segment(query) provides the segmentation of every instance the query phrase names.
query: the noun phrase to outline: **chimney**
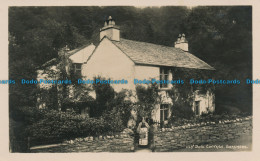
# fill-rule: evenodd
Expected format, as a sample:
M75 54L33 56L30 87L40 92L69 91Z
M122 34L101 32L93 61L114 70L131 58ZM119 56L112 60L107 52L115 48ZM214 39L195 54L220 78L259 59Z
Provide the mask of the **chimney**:
M188 52L188 42L185 37L185 36L184 32L183 34L179 34L177 41L175 43L175 48L179 48L186 52Z
M120 31L119 27L115 25L115 23L114 19L110 16L109 17L104 23L104 27L100 29L100 40L105 36L107 36L110 40L119 41L120 41Z

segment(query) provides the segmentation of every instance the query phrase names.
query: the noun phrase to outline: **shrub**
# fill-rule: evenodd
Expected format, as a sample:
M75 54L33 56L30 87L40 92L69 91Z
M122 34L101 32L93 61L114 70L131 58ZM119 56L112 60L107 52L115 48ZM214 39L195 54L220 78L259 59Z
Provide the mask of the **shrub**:
M32 145L55 143L74 138L79 137L94 136L114 133L122 131L124 127L120 121L120 117L116 117L115 115L109 115L105 117L95 118L85 118L80 115L73 112L64 112L52 110L45 110L41 113L43 113L43 119L42 119L27 127L26 131L28 136L30 136ZM112 117L114 120L110 121Z
M107 106L108 108L104 114L104 117L105 115L107 119L109 119L115 123L113 124L119 124L119 121L125 128L127 125L127 123L131 115L131 112L133 104L130 100L126 100L127 96L127 95L129 91L125 90L120 91L122 92L116 93L115 92L115 97L109 102L108 102Z
M30 125L42 119L44 114L43 115L43 110L40 110L34 107L30 107L26 106L24 107L19 107L12 111L12 115L11 113L13 120L14 118L14 121L20 122L27 126L28 125Z
M138 116L137 115L138 119L136 120L141 121L142 119L142 117L144 117L148 119L151 119L151 115L153 110L155 109L155 105L159 104L161 99L160 98L159 92L158 85L154 83L155 84L150 84L146 86L138 85L136 87L136 93L138 100L138 101L136 104L136 108Z
M91 108L91 112L90 115L94 117L99 117L105 112L103 111L109 110L110 106L108 105L115 97L116 93L113 88L112 88L110 84L93 83L93 88L96 94L96 98L94 106ZM94 81L96 81L96 79L104 80L108 80L104 78L102 78L99 76L96 78L94 78Z
M77 123L80 122L80 118L77 118L75 114L62 112L51 110L50 111L44 110L44 118L27 127L26 131L31 138L33 144L41 144L53 142L58 142L63 139L67 139L73 136L77 133L78 129L77 127Z
M103 135L120 132L127 127L127 123L131 115L132 104L131 101L126 99L127 97L128 91L124 90L120 92L115 92L113 88L108 84L97 84L93 87L96 93L96 100L89 99L85 102L77 102L79 103L71 102L63 103L64 106L63 109L71 109L71 111L62 112L62 111L53 110L49 108L45 110L30 109L27 114L30 123L26 130L27 136L31 136L32 145L41 144L46 144L60 142L64 140L72 139L77 137L81 137ZM78 114L80 109L86 106L90 106L90 116L94 116L91 118ZM36 118L32 115L34 115L34 114L40 118Z
M176 103L172 108L172 118L175 119L190 119L194 117L194 113L189 105L183 104L185 103L180 104Z

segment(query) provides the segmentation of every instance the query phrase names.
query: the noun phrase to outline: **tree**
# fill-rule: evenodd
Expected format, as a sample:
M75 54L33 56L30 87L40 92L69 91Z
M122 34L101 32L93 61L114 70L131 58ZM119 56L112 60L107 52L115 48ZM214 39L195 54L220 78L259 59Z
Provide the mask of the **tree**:
M110 106L109 107L110 102L111 102L115 99L116 93L113 88L112 88L110 84L93 83L93 88L94 90L96 95L95 106L92 107L90 115L95 117L99 117L106 111L112 110L114 108ZM94 79L94 82L96 82L96 79L105 80L107 80L104 78L98 77Z
M252 7L248 6L217 6L211 7L203 6L191 8L169 6L167 7L148 7L144 8L126 7L10 7L9 12L9 68L10 78L17 80L21 78L36 78L35 69L53 58L58 58L58 51L63 47L67 45L72 49L94 41L96 46L99 42L99 29L103 26L103 22L107 16L111 16L116 19L116 23L121 29L121 37L123 38L154 43L163 45L172 46L176 40L179 33L185 33L189 43L189 48L190 52L216 68L216 79L230 79L234 78L244 80L247 78L252 78ZM230 97L226 102L231 100L235 105L244 110L247 111L246 107L252 107L252 86L246 85L243 81L239 86L235 87L221 86L216 86L219 98L228 91ZM17 100L9 102L26 105L36 104L32 97L34 95L33 86L23 86L17 84L10 88L11 98ZM221 98L219 102L223 102L225 98Z

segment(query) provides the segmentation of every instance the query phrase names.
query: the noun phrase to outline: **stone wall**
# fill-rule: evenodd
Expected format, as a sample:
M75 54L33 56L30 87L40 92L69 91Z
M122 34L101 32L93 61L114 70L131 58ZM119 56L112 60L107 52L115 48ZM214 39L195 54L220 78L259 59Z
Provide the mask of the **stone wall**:
M123 132L118 135L107 136L103 136L93 137L77 138L73 140L66 141L60 144L56 144L41 146L32 147L30 148L30 152L34 153L47 152L130 152L134 151L134 137L130 134L132 134L132 132L128 130L124 130Z
M234 120L224 121L220 121L219 123L211 122L196 124L191 125L191 124L180 126L179 127L165 128L160 129L154 132L151 147L155 152L163 152L172 151L183 148L193 145L200 145L219 142L222 142L238 138L243 135L252 135L252 117L246 117L248 118ZM30 150L32 153L49 152L134 152L135 150L133 132L126 128L123 132L117 135L92 137L78 138L71 140L66 141L60 144L56 144L41 146L31 147Z
M224 121L220 121L219 123L211 122L199 124L191 125L187 125L178 127L168 128L163 128L154 133L153 149L155 152L168 151L172 151L175 149L185 148L186 146L195 145L200 145L217 142L221 142L229 140L238 138L242 135L252 135L252 117L246 117L248 118L234 120Z

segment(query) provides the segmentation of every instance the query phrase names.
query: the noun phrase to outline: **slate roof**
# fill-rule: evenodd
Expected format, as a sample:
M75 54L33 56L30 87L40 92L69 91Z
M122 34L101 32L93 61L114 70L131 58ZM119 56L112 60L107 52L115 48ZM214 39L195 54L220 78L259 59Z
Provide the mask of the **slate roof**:
M52 65L57 64L58 60L55 58L52 59L46 62L42 65L36 68L39 69L44 68Z
M177 48L166 46L149 43L130 40L120 38L120 41L113 41L106 37L108 39L116 46L125 54L136 64L144 65L157 66L179 67L186 68L198 69L215 70L215 69L205 62L190 53ZM83 46L67 52L67 55L70 57L78 53L83 49L91 45L85 45ZM47 66L56 62L58 60L54 58L46 63L42 66ZM94 54L95 50L94 50L92 54L88 53L90 54L85 55L84 62L86 62L90 55Z
M110 41L116 46L131 59L134 63L139 64L146 65L159 66L180 67L187 68L200 69L215 70L215 69L203 61L192 54L177 48L166 46L143 42L141 42L130 40L120 38L120 41Z
M92 44L89 44L82 46L66 52L66 56L70 58L73 62L74 63L82 63L86 62L88 58L92 53L95 48L96 47ZM46 62L42 65L40 66L42 67L37 67L37 69L44 68L52 65L56 65L58 63L58 59L56 58L54 58ZM87 49L86 51L83 52L83 49ZM86 48L90 48L88 49Z

